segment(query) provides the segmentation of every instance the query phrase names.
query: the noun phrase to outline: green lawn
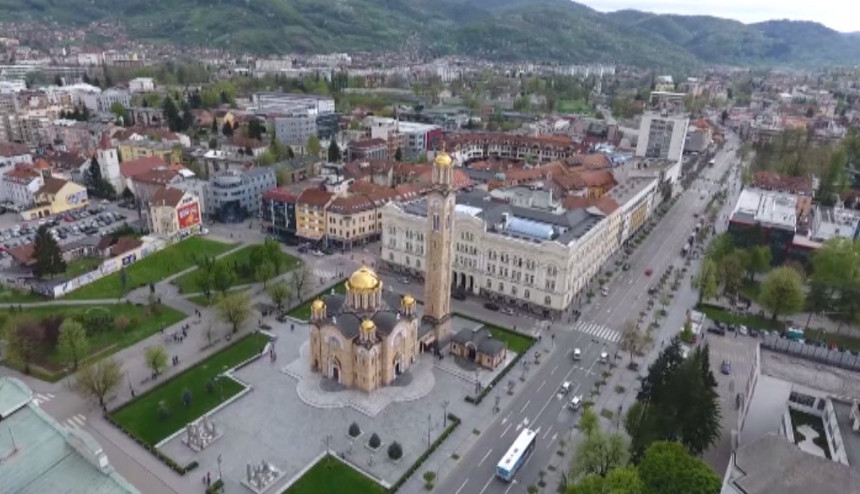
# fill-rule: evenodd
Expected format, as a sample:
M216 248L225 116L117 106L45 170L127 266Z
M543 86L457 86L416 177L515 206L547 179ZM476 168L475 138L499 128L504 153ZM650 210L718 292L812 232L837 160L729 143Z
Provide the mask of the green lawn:
M88 314L103 312L112 323L121 315L127 319L128 325L124 330L113 327L99 332L88 331L90 348L88 355L98 354L99 358L105 357L148 337L166 327L181 321L186 315L167 306L159 306L157 311L151 313L147 307L128 304L110 304L106 305L93 305L73 306L61 305L30 307L25 307L22 313L38 319L54 316L66 317L79 316L78 320L85 320ZM56 349L46 349L40 352L33 363L55 374L43 376L51 380L55 380L63 377L65 364Z
M329 455L321 459L291 486L280 494L310 494L333 493L366 494L383 494L387 492L385 488L333 456Z
M62 275L68 278L75 278L81 275L95 270L105 259L90 257L77 259L67 262L66 272Z
M822 339L829 344L836 344L844 349L860 351L860 338L848 335L830 333L816 329L810 328L804 330L804 338L808 341L813 341Z
M160 281L164 278L177 273L195 265L197 259L203 256L215 256L231 249L231 245L199 237L190 237L131 265L126 269L127 281L127 290L122 290L119 271L72 292L63 298L77 300L88 299L106 299L117 298L137 287Z
M310 317L310 305L316 298L325 294L329 294L331 290L325 290L327 291L321 292L311 299L288 312L288 316L301 320L308 320ZM342 294L346 293L345 283L340 283L334 286L335 293Z
M593 109L584 101L578 100L563 99L558 102L558 111L562 113L576 113L590 115L594 113Z
M218 295L214 293L212 295L212 300L207 300L206 296L202 294L192 296L187 298L191 302L202 307L208 307L214 304ZM230 292L237 291L237 289L232 289L228 291Z
M257 245L249 245L218 260L226 262L230 265L238 264L241 265L248 264L250 256ZM196 293L201 291L196 281L195 276L196 272L193 271L173 281L179 288L181 293ZM282 274L293 269L299 265L301 260L281 251L282 267L281 271L278 275ZM233 286L249 284L258 281L253 277L253 273L247 274L243 277L242 273L237 273L237 278Z
M758 282L745 281L743 285L740 290L741 294L753 301L757 301L759 293L760 285Z
M39 302L43 302L47 300L45 297L28 291L15 289L0 285L0 304L9 303L20 303Z
M708 305L701 304L696 309L704 313L707 317L713 321L719 321L732 324L742 324L750 328L782 331L783 325L778 321L773 321L772 319L751 315L736 315L724 309Z
M534 343L536 339L532 337L518 333L514 331L483 322L461 314L455 314L459 317L462 317L481 324L491 332L494 337L504 342L509 350L520 355L524 354Z
M258 332L245 337L180 374L167 380L155 388L111 413L114 420L129 432L148 444L154 445L191 422L199 418L222 402L222 384L224 401L243 390L243 385L231 379L223 379L216 383L212 393L207 393L205 385L208 380L261 352L269 338ZM163 420L158 414L159 404L164 400L171 414ZM192 398L190 406L186 407L182 400L182 394L185 389L191 390Z

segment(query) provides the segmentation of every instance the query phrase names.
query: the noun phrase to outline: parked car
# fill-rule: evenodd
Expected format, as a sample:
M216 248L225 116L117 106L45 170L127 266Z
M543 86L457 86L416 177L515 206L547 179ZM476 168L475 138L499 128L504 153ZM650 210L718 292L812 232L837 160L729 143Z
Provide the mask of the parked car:
M607 288L606 287L602 287L600 291L601 291L601 295L605 297L606 296L608 296L609 292Z
M466 300L467 296L465 292L461 290L454 290L451 292L451 296L453 299L460 300Z
M726 332L726 330L720 327L716 326L712 326L707 329L708 334L709 333L716 334L721 336L725 336Z
M721 364L720 370L722 374L726 375L730 375L731 373L731 362L728 360L723 360Z
M403 284L407 285L411 283L410 279L406 277L403 277L398 280L401 284Z
M504 307L501 311L502 313L510 316L514 316L516 314L514 310L512 308L508 307Z
M487 302L484 304L484 308L485 308L492 311L499 311L500 309L499 305L495 303L491 302Z
M750 333L745 325L739 325L737 328L738 333L743 336L746 336Z
M631 266L629 263L625 263L622 267L623 271L626 271L630 270Z

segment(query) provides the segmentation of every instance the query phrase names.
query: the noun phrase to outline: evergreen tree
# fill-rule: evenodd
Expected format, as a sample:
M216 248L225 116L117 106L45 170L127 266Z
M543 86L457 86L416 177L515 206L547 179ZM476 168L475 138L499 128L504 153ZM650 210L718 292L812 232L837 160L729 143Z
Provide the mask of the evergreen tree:
M231 123L225 121L222 128L222 134L227 137L232 137L234 132L233 126L229 124Z
M39 278L65 272L66 268L66 264L62 257L60 248L56 240L51 236L47 225L42 225L37 231L34 241L34 254L36 261L34 268L34 274Z
M286 157L287 159L291 159L295 158L295 154L291 146L286 146Z
M265 125L258 119L254 118L255 119L250 120L248 124L247 131L248 137L259 140L262 140L262 136L266 131Z
M328 149L328 161L332 163L340 162L341 158L341 151L334 137L332 137Z
M177 132L181 130L182 122L182 118L178 108L172 97L169 96L165 97L162 107L168 126L171 131Z
M184 131L192 127L194 123L194 116L192 112L192 108L189 102L185 101L182 106L181 124L181 128L180 130Z
M218 133L218 129L217 120L214 118L213 118L211 126L211 133L214 135Z
M399 162L402 161L402 151L400 147L397 147L396 151L395 152L394 160Z

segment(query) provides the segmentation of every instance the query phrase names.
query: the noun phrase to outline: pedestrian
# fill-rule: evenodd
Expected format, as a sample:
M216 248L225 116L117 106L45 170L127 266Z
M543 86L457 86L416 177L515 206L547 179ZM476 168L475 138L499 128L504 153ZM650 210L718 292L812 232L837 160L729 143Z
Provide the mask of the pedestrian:
M207 487L211 486L211 477L210 472L207 472L206 478L207 486Z

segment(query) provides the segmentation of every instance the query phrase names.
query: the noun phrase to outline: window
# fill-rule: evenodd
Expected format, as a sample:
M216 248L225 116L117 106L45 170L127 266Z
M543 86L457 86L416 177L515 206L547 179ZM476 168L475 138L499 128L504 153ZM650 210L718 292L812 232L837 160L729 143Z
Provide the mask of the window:
M526 289L524 291L524 298L528 300L529 298L530 300L530 290Z
M512 286L511 289L511 294L515 296L516 296L518 291L516 286Z
M486 285L488 289L491 289L492 285L492 280L488 279L486 281Z
M499 282L498 284L498 288L499 292L504 292L504 284L503 282Z
M439 231L440 227L440 219L438 213L433 214L433 230L437 232Z
M550 296L546 296L544 300L545 305L550 305L552 304L552 300Z

